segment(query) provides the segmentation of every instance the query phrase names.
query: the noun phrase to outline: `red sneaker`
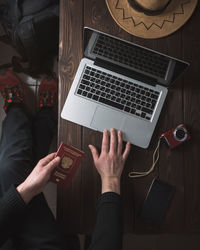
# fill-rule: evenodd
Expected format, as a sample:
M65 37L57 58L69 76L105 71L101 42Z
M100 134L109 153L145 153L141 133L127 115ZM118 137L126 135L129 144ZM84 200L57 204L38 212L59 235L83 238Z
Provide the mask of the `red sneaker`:
M14 72L7 70L9 71L1 71L0 74L0 91L4 99L4 109L6 113L8 109L8 108L11 103L20 103L18 104L24 103L24 100L25 90L23 82L14 74Z
M40 84L38 92L39 96L39 104L40 108L45 107L55 107L57 106L58 92L58 81L53 78L43 78L41 84Z

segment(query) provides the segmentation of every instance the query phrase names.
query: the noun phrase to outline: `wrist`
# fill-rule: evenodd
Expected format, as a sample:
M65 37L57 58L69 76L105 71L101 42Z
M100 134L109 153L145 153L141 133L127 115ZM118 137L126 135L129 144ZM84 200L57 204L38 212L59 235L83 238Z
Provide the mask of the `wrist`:
M27 205L28 204L30 200L34 197L34 195L31 190L30 188L26 187L25 183L24 182L22 183L16 188L21 197L24 201Z
M102 178L102 194L106 192L114 192L118 194L120 194L120 178L112 177L108 178Z

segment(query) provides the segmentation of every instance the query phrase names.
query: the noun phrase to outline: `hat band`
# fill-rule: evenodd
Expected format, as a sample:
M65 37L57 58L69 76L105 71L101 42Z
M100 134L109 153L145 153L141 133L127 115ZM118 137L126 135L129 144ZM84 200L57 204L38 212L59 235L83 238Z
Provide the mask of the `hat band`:
M128 0L128 1L132 8L133 8L137 11L139 12L143 12L145 14L149 16L153 16L161 14L167 7L171 1L171 0L168 1L166 5L164 5L161 9L157 10L153 10L147 9L143 7L135 0Z

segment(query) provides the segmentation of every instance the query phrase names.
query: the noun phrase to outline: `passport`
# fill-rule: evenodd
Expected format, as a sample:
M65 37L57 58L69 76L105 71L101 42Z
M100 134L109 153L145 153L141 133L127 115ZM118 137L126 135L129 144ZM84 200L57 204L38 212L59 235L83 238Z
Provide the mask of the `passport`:
M60 145L56 154L57 157L58 155L61 159L60 164L53 170L51 174L50 181L62 186L67 187L69 186L80 164L84 154L84 152L72 146L70 146L62 142Z

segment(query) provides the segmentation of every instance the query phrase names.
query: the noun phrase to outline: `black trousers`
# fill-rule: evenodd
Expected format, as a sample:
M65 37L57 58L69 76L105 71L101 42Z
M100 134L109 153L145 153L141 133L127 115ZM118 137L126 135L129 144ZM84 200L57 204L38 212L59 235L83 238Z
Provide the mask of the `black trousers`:
M57 128L57 120L53 111L49 108L45 108L40 111L34 119L28 116L21 107L11 107L3 123L2 130L2 134L0 144L0 196L3 196L12 184L18 185L23 182L30 173L35 165L40 159L48 154L49 149L52 138ZM13 228L9 229L13 231L12 243L9 242L3 249L9 249L11 244L16 249L24 250L33 249L49 249L56 250L62 248L60 235L57 226L56 222L48 206L43 194L37 196L28 204L26 212L18 225L13 224Z
M38 160L47 155L52 137L57 128L57 122L54 114L52 110L47 108L40 111L34 120L28 116L21 107L12 107L9 111L3 123L2 131L2 135L0 143L0 198L13 184L20 185L30 173ZM26 211L20 219L17 224L13 223L12 232L12 238L1 250L15 249L24 250L58 250L62 249L69 250L78 250L80 246L76 235L67 235L64 242L58 230L57 224L42 193L34 198L28 205ZM122 243L122 229L121 206L121 201L120 196L114 193L106 193L99 197L97 204L97 216L96 225L89 250L120 250Z

